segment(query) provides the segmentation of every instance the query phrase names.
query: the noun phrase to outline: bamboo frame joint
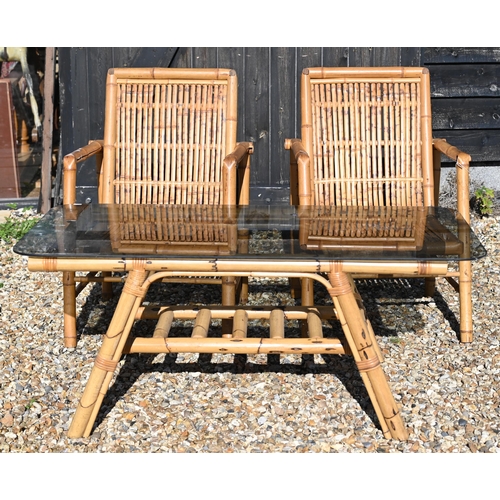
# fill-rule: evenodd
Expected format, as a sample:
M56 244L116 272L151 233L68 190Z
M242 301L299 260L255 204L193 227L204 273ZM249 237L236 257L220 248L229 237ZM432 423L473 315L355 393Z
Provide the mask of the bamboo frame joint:
M114 372L118 364L118 362L104 358L98 354L95 360L95 367L103 370L109 372Z
M356 364L360 372L366 372L371 371L379 367L380 365L380 361L377 356L374 356L374 357L364 360L357 361Z

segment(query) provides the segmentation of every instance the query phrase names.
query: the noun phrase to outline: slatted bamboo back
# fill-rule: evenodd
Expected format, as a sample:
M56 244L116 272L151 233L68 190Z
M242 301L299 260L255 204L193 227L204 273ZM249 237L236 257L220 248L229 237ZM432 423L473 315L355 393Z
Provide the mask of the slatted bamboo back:
M310 204L346 206L352 205L375 206L410 206L433 205L432 144L432 129L430 103L429 72L424 68L308 68L303 71L301 100L302 122L302 141L311 159L310 171L311 193Z
M222 161L236 146L237 103L237 78L233 69L116 68L108 71L106 94L106 106L103 167L100 182L100 200L105 203L146 204L227 204L235 201L228 200L222 177Z

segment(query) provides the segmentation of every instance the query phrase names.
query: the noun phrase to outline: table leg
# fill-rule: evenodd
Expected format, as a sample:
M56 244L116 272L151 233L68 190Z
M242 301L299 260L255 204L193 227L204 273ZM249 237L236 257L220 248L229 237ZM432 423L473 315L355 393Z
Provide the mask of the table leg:
M130 271L127 278L113 317L106 333L81 399L79 403L68 432L69 438L85 437L89 436L101 405L110 383L115 369L122 355L124 346L135 320L136 313L141 304L146 292L142 286L148 275L146 271L140 269Z
M381 363L381 353L368 321L365 317L361 301L356 299L354 285L351 278L346 273L333 271L328 274L332 287L329 291L336 307L348 342L353 354L355 361L380 422L385 437L403 440L408 439L408 434L382 368Z
M75 272L63 272L63 286L64 308L64 345L68 348L76 348L77 342L76 319L76 300L75 277Z

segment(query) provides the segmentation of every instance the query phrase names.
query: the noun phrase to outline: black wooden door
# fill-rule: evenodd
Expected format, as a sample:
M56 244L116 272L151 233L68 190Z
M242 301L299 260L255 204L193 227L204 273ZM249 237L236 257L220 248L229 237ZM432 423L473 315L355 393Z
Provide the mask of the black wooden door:
M94 139L103 138L105 81L108 68L128 66L133 67L227 67L235 69L239 78L238 141L253 141L256 150L252 160L251 196L271 202L287 202L289 189L289 152L284 150L284 138L299 137L300 123L300 75L303 68L313 66L428 66L431 72L433 103L433 125L435 136L443 137L473 156L473 164L499 165L500 115L500 49L434 48L330 47L308 48L292 47L209 48L59 48L60 93L61 105L61 154L66 154ZM95 168L90 161L81 165L78 172L78 202L96 198L96 183Z

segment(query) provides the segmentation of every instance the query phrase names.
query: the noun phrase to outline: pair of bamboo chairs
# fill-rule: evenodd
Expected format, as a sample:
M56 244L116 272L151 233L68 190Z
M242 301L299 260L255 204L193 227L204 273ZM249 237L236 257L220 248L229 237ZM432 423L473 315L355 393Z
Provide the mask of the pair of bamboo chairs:
M303 71L301 79L301 139L286 139L285 148L290 150L291 202L297 205L352 206L435 206L438 200L441 153L452 158L457 164L458 210L469 223L468 169L470 157L442 140L432 138L429 72L424 68L308 68ZM64 205L75 204L77 163L96 156L99 185L99 202L131 205L158 204L240 205L249 203L249 168L253 145L248 142L236 142L237 108L237 78L233 69L109 69L106 91L105 132L103 141L92 141L86 146L66 156L64 160ZM101 281L104 295L109 294L113 277L106 275L77 276L75 272L63 273L65 328L65 346L76 347L76 296L89 281ZM471 266L469 262L461 262L458 272L449 271L445 276L460 294L461 342L472 342ZM245 300L247 291L245 283L239 285L235 279L225 278L222 284L222 305L234 305L240 297ZM303 279L301 291L303 305L313 305L312 282ZM426 279L426 293L433 295L435 279Z

